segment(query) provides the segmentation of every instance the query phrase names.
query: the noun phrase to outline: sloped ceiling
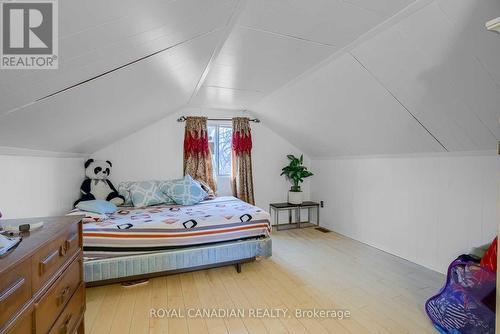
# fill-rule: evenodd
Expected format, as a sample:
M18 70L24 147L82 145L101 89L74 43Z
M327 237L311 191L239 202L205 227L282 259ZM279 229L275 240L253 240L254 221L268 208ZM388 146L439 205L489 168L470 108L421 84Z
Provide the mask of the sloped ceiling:
M352 155L481 150L494 149L500 137L500 36L485 31L483 22L500 15L500 2L496 0L471 1L467 0L206 0L91 1L66 0L59 2L60 30L60 69L53 71L0 71L0 145L63 152L90 153L185 106L234 110L248 109L262 119L264 123L313 157ZM62 90L48 99L36 100ZM92 80L65 90L88 79Z
M252 111L286 137L313 156L322 157L349 155L454 151L494 150L500 137L500 36L484 31L484 21L500 15L500 2L496 0L475 1L461 0L422 1L411 11L394 19L388 27L352 45L278 90L253 107Z
M131 0L82 1L78 0L59 1L60 62L58 70L40 70L36 71L0 70L0 146L7 146L63 152L89 153L187 104L214 51L223 41L224 30L236 8L237 0L184 0L180 1L154 0L141 1ZM82 82L85 83L35 103L39 99Z
M361 35L382 22L407 5L413 0L356 0L352 1L334 0L249 0L236 25L215 61L203 85L191 102L193 106L229 109L248 109L267 95L352 42Z

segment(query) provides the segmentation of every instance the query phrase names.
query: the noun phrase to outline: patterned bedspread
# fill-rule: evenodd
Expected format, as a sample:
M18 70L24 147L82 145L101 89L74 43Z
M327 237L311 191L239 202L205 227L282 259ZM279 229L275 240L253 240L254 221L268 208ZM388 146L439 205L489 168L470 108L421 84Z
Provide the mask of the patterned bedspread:
M212 200L205 201L193 206L161 205L142 208L133 208L121 207L115 214L101 216L74 210L69 214L86 214L83 229L84 257L89 258L94 258L125 255L218 242L242 239L261 236L269 236L271 231L269 214L260 208L253 206L233 197L219 197Z

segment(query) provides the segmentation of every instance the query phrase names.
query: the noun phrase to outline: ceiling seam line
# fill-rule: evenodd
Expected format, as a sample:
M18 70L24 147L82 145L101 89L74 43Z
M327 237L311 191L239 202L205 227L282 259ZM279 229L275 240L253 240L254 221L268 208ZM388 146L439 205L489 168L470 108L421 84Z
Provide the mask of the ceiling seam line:
M202 85L205 87L217 88L224 89L232 90L243 91L255 92L260 93L265 93L262 91L253 89L239 88L226 87L218 85Z
M442 147L446 152L450 152L437 137L418 119L392 92L358 59L352 52L348 52L359 64L359 65L363 67L367 73L375 79L381 87L382 87L397 101L418 124Z
M456 117L451 120L451 121L460 131L460 133L463 133L468 140L474 145L476 145L474 139L470 136L466 130L462 125L457 119ZM397 29L397 33L403 40L407 40L411 37L408 34L401 29ZM415 47L413 51L417 54L419 54L423 59L427 56L425 52L421 50L423 48L421 47ZM448 84L451 89L456 90L454 86L453 82L449 82ZM463 140L459 140L461 149L463 149L465 144L464 144ZM461 102L461 106L466 108L467 104L463 101L459 101ZM448 19L446 16L445 14L446 19Z
M493 137L496 142L496 136L492 130L486 125L478 114L474 110L474 108L471 108L466 100L459 100L461 106L469 111L485 128ZM472 143L478 147L481 145L476 145L477 144L473 137L470 136L466 130L462 125L456 118L453 118L453 123L464 133L471 143ZM481 67L482 65L481 61L474 55L476 54L468 53L464 55L478 62ZM450 24L453 28L454 24L444 11L439 5L440 10L448 21L449 25ZM408 34L403 31L398 29L398 34L405 40L409 38ZM455 83L451 80L446 80L448 84L453 90L457 90ZM423 48L416 48L415 52L419 53L424 57L426 52L419 50ZM489 78L489 74L486 68L483 69ZM491 78L493 86L497 87L494 80Z
M406 17L434 2L434 0L416 0L410 4L364 33L348 44L335 51L327 57L298 75L289 80L277 88L271 91L259 102L249 106L249 108L253 108L263 101L269 99L277 94L282 90L293 85L300 80L325 67L329 64L343 55L347 54L357 46L391 27Z
M37 99L32 103L39 102L79 86L102 77L119 70L132 65L161 53L167 51L183 44L188 43L198 38L203 37L212 33L220 29L221 28L217 28L210 31L200 34L188 39L157 51L124 64L117 67L94 76L90 78L77 83Z
M264 29L261 29L253 27L247 25L243 25L239 24L238 27L259 32L275 35L286 38L294 39L302 41L329 47L337 47L336 45L328 43L325 43L308 39L301 37L296 36L277 32Z
M197 94L203 85L207 77L216 58L217 58L236 24L236 22L240 15L243 11L246 5L246 0L239 0L234 9L225 26L221 29L223 30L223 34L221 37L221 41L217 44L212 53L209 59L205 68L201 74L196 86L187 103L187 106L191 105L192 100Z

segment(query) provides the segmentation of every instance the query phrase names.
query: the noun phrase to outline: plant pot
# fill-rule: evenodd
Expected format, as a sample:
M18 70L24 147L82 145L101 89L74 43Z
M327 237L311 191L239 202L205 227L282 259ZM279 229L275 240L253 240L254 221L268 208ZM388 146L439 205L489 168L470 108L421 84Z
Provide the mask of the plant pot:
M303 201L303 193L302 191L298 192L289 191L288 196L288 203L293 204L301 204Z

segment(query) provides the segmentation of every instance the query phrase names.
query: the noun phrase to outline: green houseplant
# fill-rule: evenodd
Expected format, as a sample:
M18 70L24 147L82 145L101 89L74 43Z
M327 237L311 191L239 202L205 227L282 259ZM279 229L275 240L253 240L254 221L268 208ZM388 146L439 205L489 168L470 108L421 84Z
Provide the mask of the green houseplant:
M287 158L290 160L289 165L282 168L282 172L281 175L285 175L286 179L290 181L292 184L291 188L288 194L288 202L292 204L301 204L303 199L302 193L300 185L304 180L304 179L313 175L314 174L307 170L307 167L303 166L303 155L298 158L293 155L287 155Z

